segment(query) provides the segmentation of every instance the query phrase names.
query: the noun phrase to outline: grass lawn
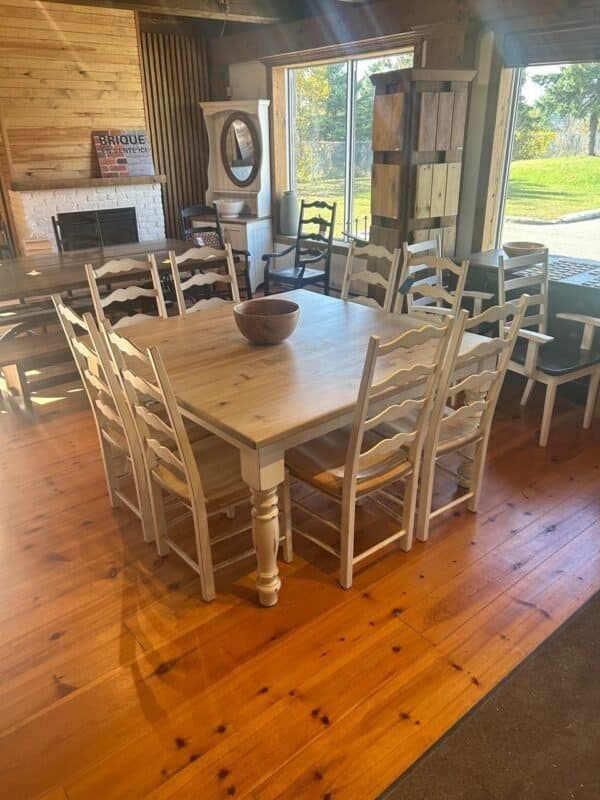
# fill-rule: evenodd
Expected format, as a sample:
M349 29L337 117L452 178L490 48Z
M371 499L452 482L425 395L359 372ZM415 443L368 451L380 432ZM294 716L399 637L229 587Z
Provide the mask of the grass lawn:
M546 219L554 219L570 213L600 208L600 157L576 156L512 161L507 194L506 216Z

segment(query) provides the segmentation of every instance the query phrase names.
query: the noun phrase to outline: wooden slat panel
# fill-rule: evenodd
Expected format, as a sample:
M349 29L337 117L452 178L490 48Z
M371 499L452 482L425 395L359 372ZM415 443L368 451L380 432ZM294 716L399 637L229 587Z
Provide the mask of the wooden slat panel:
M448 165L444 163L433 165L432 170L431 208L430 217L440 217L444 215L446 196L446 188L448 172Z
M452 130L450 146L450 150L457 150L462 149L464 141L466 115L468 95L467 91L455 92L452 122Z
M163 187L163 202L168 236L176 237L180 234L179 211L183 207L203 203L207 181L206 176L207 153L205 136L198 102L209 98L205 47L202 40L185 35L141 32L142 67L151 136L154 146L156 169L167 176L167 182Z
M447 165L447 177L445 201L443 216L453 216L458 214L459 199L460 193L461 169L461 163L452 163Z
M417 166L415 201L415 219L431 218L431 199L433 172L433 165L429 164Z
M454 92L441 92L439 95L439 101L437 122L436 143L436 150L440 150L444 151L450 149L452 132L452 123L454 100L455 95Z
M374 102L373 131L373 151L392 151L401 150L404 145L404 116L405 96L404 92L385 95L376 95Z
M399 218L401 210L401 166L390 164L373 164L373 171L371 205L373 214L395 219Z
M146 128L146 122L139 64L139 54L135 14L131 11L108 9L99 10L41 3L34 0L0 0L0 107L10 152L12 176L15 181L34 178L59 180L75 177L93 177L99 174L91 137L94 128Z
M442 254L445 256L450 257L454 256L456 243L456 227L449 227L441 229L442 235Z
M439 93L435 92L422 92L421 96L418 147L419 151L432 151L436 149L436 139Z

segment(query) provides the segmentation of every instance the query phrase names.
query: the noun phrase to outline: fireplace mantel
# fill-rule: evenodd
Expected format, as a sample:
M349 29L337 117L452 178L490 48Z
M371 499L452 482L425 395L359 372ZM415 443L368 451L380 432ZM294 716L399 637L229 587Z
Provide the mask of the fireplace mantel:
M116 178L95 178L87 177L67 179L29 179L13 181L11 185L11 190L17 192L26 192L93 187L122 186L157 183L162 184L166 183L167 179L165 175L160 175Z

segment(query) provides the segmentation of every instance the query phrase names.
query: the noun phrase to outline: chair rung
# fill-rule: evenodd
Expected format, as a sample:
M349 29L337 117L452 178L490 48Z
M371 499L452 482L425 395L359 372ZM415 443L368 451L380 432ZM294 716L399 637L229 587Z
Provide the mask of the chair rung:
M247 558L255 555L255 549L251 548L241 554L213 565L213 570L214 572L218 571Z
M430 511L430 519L432 519L444 512L449 510L454 507L467 501L474 496L474 492L470 491L451 501L437 509Z
M169 547L173 551L196 572L200 575L202 574L199 565L178 545L169 537L166 535L165 540Z
M300 535L304 538L310 541L324 550L335 556L336 558L340 559L340 552L334 548L328 545L317 538L303 531L296 526L294 529L296 533Z
M311 516L317 519L326 525L334 530L339 534L340 530L339 526L324 518L301 503L297 501L292 500L292 506L297 507L304 511Z
M229 531L212 538L210 540L211 545L219 543L225 541L234 537L238 535L251 530L251 526L247 524L240 528L237 528L233 531Z
M354 556L351 563L355 564L361 561L395 541L407 535L407 531L403 530L390 536L359 554Z

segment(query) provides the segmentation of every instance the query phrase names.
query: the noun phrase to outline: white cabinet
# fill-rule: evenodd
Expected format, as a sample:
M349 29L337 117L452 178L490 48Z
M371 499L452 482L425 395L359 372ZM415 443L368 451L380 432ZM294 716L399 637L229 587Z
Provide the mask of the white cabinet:
M250 252L249 262L250 284L253 293L263 282L264 266L262 255L273 251L272 230L271 218L242 217L233 219L221 219L221 225L224 239L231 244L232 248Z

